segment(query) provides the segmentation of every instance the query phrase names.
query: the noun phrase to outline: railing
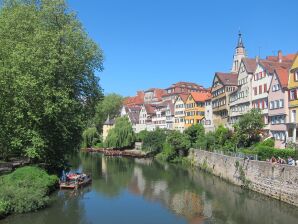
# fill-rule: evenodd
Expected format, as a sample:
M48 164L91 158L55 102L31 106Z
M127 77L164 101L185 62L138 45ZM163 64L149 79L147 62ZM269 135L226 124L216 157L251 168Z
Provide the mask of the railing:
M233 152L218 150L213 150L213 152L218 154L225 155L233 157L241 158L245 159L243 158L249 158L251 160L258 160L258 155L248 155L241 152Z

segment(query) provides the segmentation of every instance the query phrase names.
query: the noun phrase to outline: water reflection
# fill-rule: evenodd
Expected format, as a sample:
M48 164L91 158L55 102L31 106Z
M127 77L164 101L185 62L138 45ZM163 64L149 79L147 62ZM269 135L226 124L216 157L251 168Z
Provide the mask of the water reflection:
M188 223L196 224L203 223L241 223L245 224L256 223L293 223L298 224L298 210L294 207L268 198L257 193L244 191L240 188L227 183L217 178L196 169L188 169L178 166L159 163L155 161L142 159L111 158L95 154L82 153L79 157L74 157L72 162L74 169L81 169L85 172L91 174L93 178L93 185L78 192L66 191L59 191L53 197L53 202L50 207L39 212L24 215L12 216L7 219L0 221L0 224L9 223L28 223L33 224L64 223L68 224L81 223Z

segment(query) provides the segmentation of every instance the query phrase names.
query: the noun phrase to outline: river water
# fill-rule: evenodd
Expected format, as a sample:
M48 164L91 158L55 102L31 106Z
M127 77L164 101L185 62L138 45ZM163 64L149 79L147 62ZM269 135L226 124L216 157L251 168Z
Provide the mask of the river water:
M142 159L110 158L97 154L82 153L72 160L73 169L80 169L84 172L92 174L93 182L90 186L78 191L62 190L55 193L51 197L51 203L49 207L34 213L19 215L14 215L0 221L0 224L94 224L100 223L105 224L176 224L185 223L198 224L202 223L243 224L270 224L298 224L298 208L286 204L251 191L245 191L218 178L194 168L186 168L181 166L165 164L154 161Z

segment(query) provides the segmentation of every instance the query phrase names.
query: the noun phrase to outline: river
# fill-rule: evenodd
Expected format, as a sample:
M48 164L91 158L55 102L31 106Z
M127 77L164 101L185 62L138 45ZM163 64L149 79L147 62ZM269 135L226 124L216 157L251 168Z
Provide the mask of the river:
M97 154L80 153L77 157L73 158L72 163L73 168L92 174L93 182L90 186L78 191L60 190L52 195L50 205L45 209L32 213L12 216L0 221L0 224L94 224L100 223L107 224L168 224L184 223L197 224L203 223L236 224L276 224L298 224L298 208L286 204L251 191L247 191L226 182L218 178L194 168L187 168L177 165L166 164L146 159L110 158Z

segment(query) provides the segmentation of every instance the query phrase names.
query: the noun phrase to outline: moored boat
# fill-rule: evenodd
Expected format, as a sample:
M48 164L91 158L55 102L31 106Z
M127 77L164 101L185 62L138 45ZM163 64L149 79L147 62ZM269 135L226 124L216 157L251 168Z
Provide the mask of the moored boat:
M77 189L85 186L91 183L92 182L92 178L90 176L83 173L71 173L63 176L61 177L59 185L60 185L60 189Z

